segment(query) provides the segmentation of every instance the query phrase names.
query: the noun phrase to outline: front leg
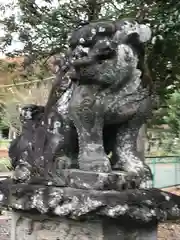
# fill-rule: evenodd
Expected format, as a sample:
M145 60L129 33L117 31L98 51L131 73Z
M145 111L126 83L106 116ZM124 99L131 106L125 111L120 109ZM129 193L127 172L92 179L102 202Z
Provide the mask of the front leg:
M90 171L107 172L111 171L109 160L104 150L103 141L103 135L102 137L104 118L104 108L102 103L100 99L95 96L97 90L91 86L86 86L82 85L77 87L74 91L72 98L70 102L69 111L70 116L77 130L79 143L79 166L81 170Z

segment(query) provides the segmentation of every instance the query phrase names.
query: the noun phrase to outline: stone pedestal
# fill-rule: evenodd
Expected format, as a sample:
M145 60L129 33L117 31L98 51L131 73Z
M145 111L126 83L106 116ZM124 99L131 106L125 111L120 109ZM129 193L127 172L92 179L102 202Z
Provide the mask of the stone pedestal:
M99 190L91 189L91 185L87 177L85 186L81 184L81 181L71 181L74 186L78 186L83 188L63 187L41 185L25 183L14 183L11 179L0 182L0 208L12 208L12 223L11 240L157 240L157 226L160 221L180 219L180 197L157 189L128 189L119 191L115 190ZM109 178L100 178L105 183L109 183Z
M131 223L128 224L120 222L117 220L110 219L96 220L88 220L80 221L70 220L63 218L59 218L42 215L36 215L14 212L13 211L11 238L11 240L157 240L157 228L156 224L149 226L138 226Z

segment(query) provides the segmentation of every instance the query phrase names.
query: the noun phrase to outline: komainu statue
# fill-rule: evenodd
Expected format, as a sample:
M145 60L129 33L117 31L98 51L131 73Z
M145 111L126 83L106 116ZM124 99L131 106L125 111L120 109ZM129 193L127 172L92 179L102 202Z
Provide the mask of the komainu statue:
M74 30L69 41L69 50L57 59L53 68L56 74L46 105L40 106L30 104L22 107L20 118L22 125L22 133L10 144L9 153L14 171L13 178L0 181L0 208L12 209L12 239L24 240L41 239L46 235L48 239L85 239L89 240L96 239L108 240L125 239L157 240L157 224L161 221L180 219L180 196L151 187L152 179L151 171L145 163L142 154L139 150L139 133L142 127L151 116L152 110L153 89L146 64L145 45L151 37L151 32L148 26L141 24L129 19L115 21L99 21L81 25Z
M33 176L45 179L61 178L63 174L63 169L78 169L85 172L89 171L99 173L110 173L113 171L121 171L125 172L130 176L151 178L151 172L141 158L137 150L137 140L140 129L151 115L152 109L151 95L152 91L151 81L146 64L145 57L145 43L151 39L151 32L148 26L137 23L135 20L127 19L115 21L99 21L79 26L73 31L69 43L69 49L65 55L59 60L58 69L47 103L44 107L31 105L24 107L21 115L23 126L21 135L13 141L10 147L9 152L15 170L14 179L22 182L31 180Z

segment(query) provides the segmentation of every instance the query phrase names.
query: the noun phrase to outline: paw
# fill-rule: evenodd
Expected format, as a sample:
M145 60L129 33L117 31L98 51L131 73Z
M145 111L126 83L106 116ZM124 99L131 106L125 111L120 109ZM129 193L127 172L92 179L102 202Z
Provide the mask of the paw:
M145 170L143 164L137 163L135 163L131 164L133 163L129 164L130 165L126 164L123 169L125 171L129 174L128 175L137 177L144 178L145 176Z
M26 182L30 179L31 173L30 169L26 166L24 165L18 165L18 167L17 165L13 174L13 180L19 182Z
M113 165L113 169L116 169L127 172L129 176L140 177L140 178L149 181L147 180L152 180L152 174L150 168L144 163L139 159L135 157L134 156L132 160L132 158L127 160L122 161L118 161L114 167Z
M103 158L96 160L95 160L91 158L86 158L82 161L83 160L79 161L79 167L81 170L88 171L92 171L96 172L107 173L112 171L111 168L111 166L108 158Z
M104 152L103 146L94 144L90 144L89 143L88 148L85 149L84 152L80 154L79 159L79 166L81 170L88 171L102 172L107 173L112 171L111 169L111 165L107 155Z
M91 168L92 171L99 172L104 173L102 172L106 173L111 172L111 166L109 160L105 160L101 161L96 161L92 163Z

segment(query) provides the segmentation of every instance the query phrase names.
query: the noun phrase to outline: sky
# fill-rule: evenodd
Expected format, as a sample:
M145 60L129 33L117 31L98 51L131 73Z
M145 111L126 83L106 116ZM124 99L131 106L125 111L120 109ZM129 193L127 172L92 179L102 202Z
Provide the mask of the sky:
M7 8L4 15L3 11L0 8L0 18L4 17L2 16L8 17L14 14L18 16L19 12L20 11L16 8L13 8L13 4L14 6L17 2L17 0L0 0L0 7L2 3L3 4L10 4L11 7L12 5L12 9ZM21 43L18 39L18 34L14 33L14 38L11 46L8 47L7 51L10 52L16 50L21 50L23 47L23 43ZM69 0L52 0L50 4L47 3L43 0L35 0L38 5L38 6L49 5L52 7L56 7L57 5L62 4L68 1ZM1 26L0 27L0 38L4 36L5 32L3 30ZM0 53L0 57L5 57L3 53L1 51Z
M23 46L21 42L17 40L19 39L18 38L17 34L14 34L14 39L12 45L7 48L8 52L10 52L17 49L18 51L18 49L22 49ZM12 13L18 14L17 10L6 9L5 14L4 14L2 10L0 10L0 18L3 17L8 17L12 15ZM6 4L11 3L15 4L16 0L0 0L0 4ZM3 37L5 33L0 25L0 37ZM3 53L0 50L0 56L1 58L5 57Z
M23 44L18 40L18 35L15 33L13 37L14 37L14 39L11 46L8 47L7 51L10 52L14 50L19 50L23 48ZM17 15L19 14L18 9L14 10L10 9L8 9L5 11L5 15L3 14L1 10L0 11L0 18L4 16L8 17L12 15L12 13L15 13ZM16 4L17 0L0 0L0 5L3 4L7 4L11 3L11 6L13 6L13 4ZM51 6L54 7L55 7L59 4L58 2L60 1L56 0L54 0L51 2ZM42 0L36 0L39 6L46 5L44 4L49 5L46 3ZM4 32L0 25L0 37L4 36ZM0 58L5 57L3 53L1 51L0 54ZM61 3L63 3L67 1L68 0L61 0Z

